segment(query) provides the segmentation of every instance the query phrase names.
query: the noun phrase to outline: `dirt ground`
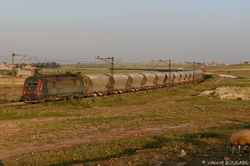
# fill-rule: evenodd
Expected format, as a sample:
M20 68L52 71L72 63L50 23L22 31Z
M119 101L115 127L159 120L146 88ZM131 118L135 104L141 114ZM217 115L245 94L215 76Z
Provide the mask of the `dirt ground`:
M13 138L8 140L8 141L0 139L0 148L7 147L10 149L0 150L0 159L14 155L18 155L27 153L31 153L58 149L70 147L75 145L93 142L102 141L106 141L111 140L131 137L138 136L146 134L154 133L158 133L176 130L184 129L191 130L189 129L201 128L214 127L223 125L234 124L232 123L239 124L240 122L219 121L219 123L207 123L187 124L183 124L175 126L168 125L164 125L156 127L141 128L141 129L129 131L124 131L124 128L116 128L113 130L104 134L97 133L85 136L81 138L77 137L73 138L68 138L78 135L82 134L83 130L82 128L72 128L69 130L61 130L53 132L47 134L37 133L30 137L32 138L20 143L16 143L20 140ZM1 121L0 124L1 138L10 136L11 137L19 132L23 132L20 126L29 124L42 122L43 123L49 122L66 120L73 119L78 119L82 117L72 117L68 118L62 117L57 117L55 118L29 119L15 120L9 120ZM54 143L45 143L44 139L45 140L55 140ZM88 130L96 130L102 126L95 126L96 127ZM85 128L85 132L91 132L93 131L86 131Z

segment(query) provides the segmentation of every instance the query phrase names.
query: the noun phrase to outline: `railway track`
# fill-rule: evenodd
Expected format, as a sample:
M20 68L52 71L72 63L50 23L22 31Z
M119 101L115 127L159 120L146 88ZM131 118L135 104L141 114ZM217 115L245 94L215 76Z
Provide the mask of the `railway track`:
M14 102L16 103L12 103L0 104L0 108L10 108L8 107L22 108L34 106L34 104L27 103L21 102Z

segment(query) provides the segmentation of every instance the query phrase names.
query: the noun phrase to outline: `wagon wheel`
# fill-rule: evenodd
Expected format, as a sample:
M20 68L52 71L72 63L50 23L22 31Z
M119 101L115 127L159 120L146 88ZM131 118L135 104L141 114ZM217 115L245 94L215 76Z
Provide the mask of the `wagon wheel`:
M69 100L71 100L75 97L71 96L68 96L67 99Z
M41 99L40 100L39 98L38 103L44 103L45 101L45 99L43 98Z

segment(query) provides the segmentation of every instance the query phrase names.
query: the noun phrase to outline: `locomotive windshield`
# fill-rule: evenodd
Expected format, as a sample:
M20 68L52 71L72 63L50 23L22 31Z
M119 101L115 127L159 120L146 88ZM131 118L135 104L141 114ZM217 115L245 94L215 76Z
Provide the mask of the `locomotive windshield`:
M39 84L38 83L39 78L31 77L29 78L27 78L24 84L25 87L35 87Z
M35 82L26 82L25 86L26 85L27 86L37 86L38 82L37 81Z

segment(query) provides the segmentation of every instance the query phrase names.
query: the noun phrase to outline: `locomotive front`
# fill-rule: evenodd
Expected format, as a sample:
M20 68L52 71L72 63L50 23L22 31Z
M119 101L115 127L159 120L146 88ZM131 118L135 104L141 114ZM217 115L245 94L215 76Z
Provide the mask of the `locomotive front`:
M27 78L26 79L24 83L23 90L22 89L23 98L24 102L39 102L43 97L43 95L41 91L43 82L42 77L36 76L32 76Z

